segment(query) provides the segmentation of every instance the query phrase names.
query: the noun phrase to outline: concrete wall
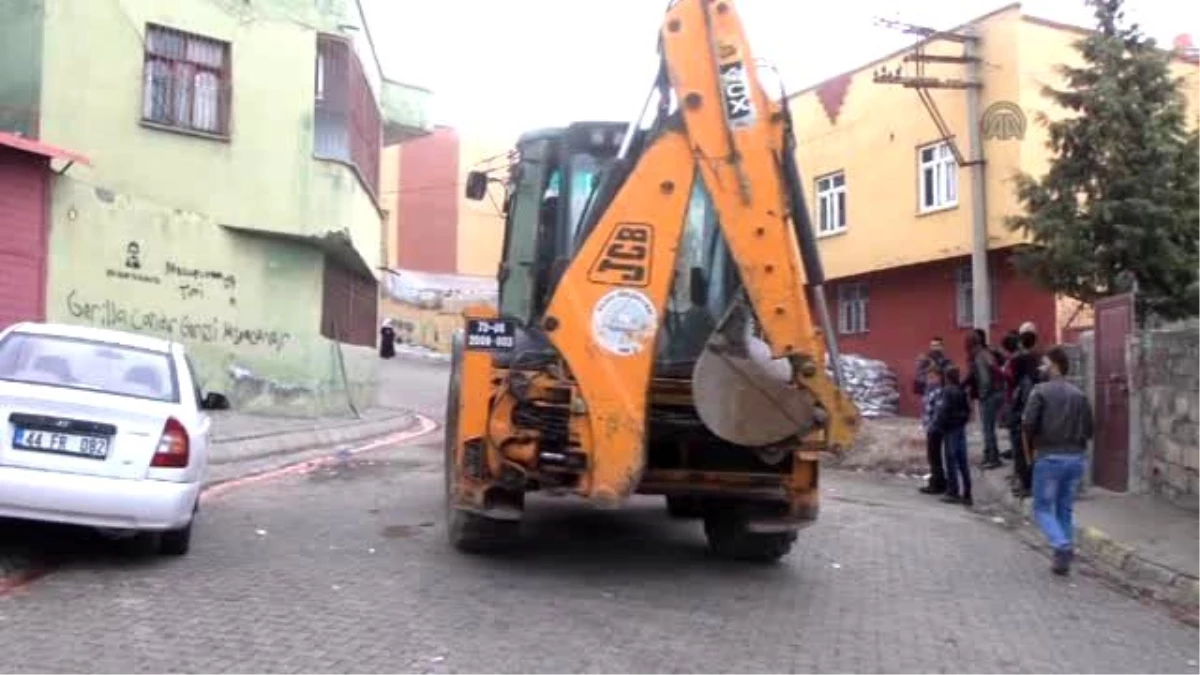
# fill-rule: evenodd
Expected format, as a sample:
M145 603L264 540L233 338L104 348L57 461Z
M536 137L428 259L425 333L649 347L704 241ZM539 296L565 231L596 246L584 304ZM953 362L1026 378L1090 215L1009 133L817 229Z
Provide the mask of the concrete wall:
M1200 378L1197 373L1197 364L1200 360L1200 331L1194 323L1177 328L1142 331L1132 339L1131 351L1134 376L1132 389L1135 439L1141 450L1135 456L1135 471L1140 473L1141 484L1145 490L1162 496L1174 503L1194 511L1200 509L1200 490L1197 485L1200 454L1197 444L1200 420Z
M41 89L42 29L45 9L43 0L0 0L0 132L18 132L24 136L34 138L38 137L38 112Z
M341 377L336 360L337 345L319 335L323 253L305 244L233 232L206 214L174 208L65 177L57 177L54 186L47 305L47 319L155 334L181 341L189 346L206 388L228 393L238 408L304 415L346 410L347 391L361 404L372 394L374 351L341 344L348 371L349 390Z

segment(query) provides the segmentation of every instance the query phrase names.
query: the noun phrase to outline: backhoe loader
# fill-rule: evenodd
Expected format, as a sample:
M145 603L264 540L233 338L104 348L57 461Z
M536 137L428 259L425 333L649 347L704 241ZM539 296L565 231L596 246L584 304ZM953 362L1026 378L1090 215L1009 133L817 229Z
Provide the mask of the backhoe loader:
M795 161L795 141L786 99L767 94L732 0L676 0L667 8L659 39L659 70L644 106L630 123L584 122L524 134L518 139L506 181L478 171L469 173L465 193L476 200L488 197L491 183L504 183L505 228L497 307L470 307L453 339L445 435L445 506L449 541L463 552L493 551L519 539L526 494L574 495L603 508L619 508L634 494L664 495L671 516L702 519L710 550L724 558L771 562L789 553L799 530L815 521L819 511L818 464L822 454L851 446L861 418L839 385L837 349L824 298L823 275Z

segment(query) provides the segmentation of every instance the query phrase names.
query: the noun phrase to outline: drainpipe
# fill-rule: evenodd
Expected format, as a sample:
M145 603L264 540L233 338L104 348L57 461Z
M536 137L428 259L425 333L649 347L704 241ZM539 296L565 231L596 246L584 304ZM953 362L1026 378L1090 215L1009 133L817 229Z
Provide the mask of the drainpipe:
M969 63L970 81L974 85L967 88L967 110L972 192L972 257L973 307L974 327L989 331L991 320L991 294L987 255L988 247L985 171L981 134L980 103L983 69L979 54L979 37L975 28L971 27L964 45L966 56L973 58Z

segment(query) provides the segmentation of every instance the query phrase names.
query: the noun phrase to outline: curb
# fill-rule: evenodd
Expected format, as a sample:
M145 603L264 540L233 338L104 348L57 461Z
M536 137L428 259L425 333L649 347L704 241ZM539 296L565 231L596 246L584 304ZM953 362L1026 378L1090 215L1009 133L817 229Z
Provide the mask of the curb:
M1197 623L1196 617L1200 612L1200 582L1194 574L1178 570L1143 556L1136 547L1117 540L1096 527L1077 524L1075 528L1076 554L1094 567L1096 572L1132 595L1164 602L1181 610L1190 616L1180 618L1193 625ZM1021 534L1033 548L1049 556L1051 552L1032 520L1032 500L1014 497L1006 482L973 468L973 481L985 490L976 490L976 510L986 512L991 507L1000 509L1018 518L1017 528L1026 530Z
M261 459L277 455L293 453L319 447L325 447L354 442L377 436L381 436L412 428L420 422L414 412L405 411L398 414L373 420L358 420L315 428L310 428L278 433L249 435L215 442L209 462L210 467L219 466Z

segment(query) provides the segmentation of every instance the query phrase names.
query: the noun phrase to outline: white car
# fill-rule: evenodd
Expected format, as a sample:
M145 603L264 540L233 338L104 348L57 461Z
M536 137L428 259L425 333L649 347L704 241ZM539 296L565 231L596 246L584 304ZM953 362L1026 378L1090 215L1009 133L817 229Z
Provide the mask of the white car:
M187 553L210 446L211 419L206 410L229 408L227 398L217 393L202 395L191 363L182 344L146 336L81 326L41 323L19 323L0 332L0 472L0 517L72 524L139 536L166 554L181 555Z

